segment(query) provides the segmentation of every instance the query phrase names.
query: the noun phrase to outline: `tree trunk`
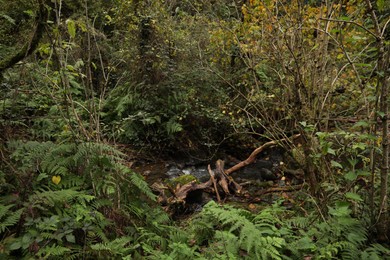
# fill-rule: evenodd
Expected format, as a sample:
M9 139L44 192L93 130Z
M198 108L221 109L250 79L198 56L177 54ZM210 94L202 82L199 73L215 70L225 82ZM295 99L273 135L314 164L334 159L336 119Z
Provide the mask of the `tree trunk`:
M388 205L388 186L389 164L389 135L388 131L389 125L388 121L389 117L388 110L388 91L390 79L389 72L389 50L384 41L384 33L387 28L380 28L378 17L377 17L370 0L366 0L366 4L374 24L375 34L377 42L378 53L376 75L377 73L377 87L379 91L380 99L380 109L379 114L381 118L382 134L382 155L380 168L381 170L380 175L380 190L379 209L377 226L378 234L378 240L381 242L389 242L388 227L389 220ZM388 26L386 22L384 26Z

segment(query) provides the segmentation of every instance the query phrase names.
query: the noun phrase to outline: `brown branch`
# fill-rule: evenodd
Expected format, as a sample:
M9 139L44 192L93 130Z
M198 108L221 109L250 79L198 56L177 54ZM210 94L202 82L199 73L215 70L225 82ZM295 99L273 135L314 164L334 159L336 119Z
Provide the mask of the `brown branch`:
M289 141L290 139L290 138L282 138L284 139L270 141L255 149L246 160L242 161L239 163L230 168L225 171L225 174L228 175L240 169L241 168L250 164L253 163L257 155L267 148L271 147L272 146L277 145L282 142ZM292 136L291 139L296 139L297 138L301 135L299 134L297 134Z
M277 192L285 192L294 191L302 189L303 186L301 185L296 185L292 186L278 187L274 187L264 190L263 190L256 195L263 195L268 193Z
M214 188L217 198L217 199L220 204L221 199L219 194L216 182L214 177L215 175L214 171L211 168L210 163L208 166L208 171L210 175L210 180L212 181Z
M204 183L198 184L197 185L196 181L193 181L182 186L175 190L174 194L175 200L173 201L178 202L184 202L189 192L197 190L201 190L211 186L212 183L211 180L208 181Z
M376 39L378 39L378 35L377 35L362 25L354 21L339 20L335 19L324 18L320 18L320 20L322 20L334 22L345 23L349 23L355 25L359 27L370 34L372 36Z

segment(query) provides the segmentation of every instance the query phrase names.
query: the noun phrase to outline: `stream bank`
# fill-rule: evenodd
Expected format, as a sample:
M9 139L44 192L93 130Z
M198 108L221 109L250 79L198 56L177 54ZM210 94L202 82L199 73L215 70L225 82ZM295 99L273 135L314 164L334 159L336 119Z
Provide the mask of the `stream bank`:
M294 174L300 171L291 157L282 147L274 147L267 149L257 156L254 162L234 172L229 176L242 187L242 192L221 197L223 203L227 203L234 204L249 210L254 211L261 209L266 204L271 204L280 199L284 199L286 204L293 200L291 192L301 189L303 181L300 174ZM174 189L189 182L194 181L197 183L205 183L210 180L210 173L208 170L208 164L203 161L195 159L192 157L183 158L182 156L178 159L173 158L162 160L158 160L151 162L138 162L133 165L132 169L136 172L142 175L151 187L158 187L160 198L162 193L165 194L164 190L169 190L171 195ZM180 205L180 209L175 209L173 215L191 214L201 209L204 204L211 200L217 200L216 196L208 189L191 191L186 198L184 204ZM225 155L223 159L226 170L241 161L230 155ZM215 161L210 160L210 165L214 167ZM167 203L165 197L163 204Z

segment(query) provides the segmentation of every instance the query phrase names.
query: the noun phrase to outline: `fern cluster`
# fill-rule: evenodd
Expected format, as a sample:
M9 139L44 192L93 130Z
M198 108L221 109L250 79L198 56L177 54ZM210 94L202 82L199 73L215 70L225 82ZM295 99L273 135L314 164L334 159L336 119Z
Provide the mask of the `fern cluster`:
M9 186L3 193L0 202L0 232L2 239L0 243L0 256L6 258L10 256L30 258L34 257L52 259L62 258L71 259L250 259L302 259L306 257L317 259L385 259L390 257L390 250L379 244L369 244L367 220L354 217L351 203L344 200L335 201L328 208L327 214L320 217L315 212L303 217L283 207L280 202L264 208L257 214L227 205L222 206L212 201L205 205L202 211L191 219L173 224L168 216L156 202L156 197L142 177L128 169L124 163L125 155L114 148L105 144L87 143L70 143L58 144L50 142L11 142L8 147L12 151L10 165L3 173L3 184L12 179L13 186Z
M137 247L122 250L117 249L142 236L143 227L150 227L151 232L165 233L160 226L170 220L159 207L155 208L155 196L142 177L132 171L124 165L125 155L111 146L100 143L68 143L58 144L51 142L18 142L9 142L8 148L12 151L10 173L3 177L15 183L11 192L3 195L0 204L0 232L5 239L1 242L8 254L18 256L36 256L44 258L54 258L58 256L74 259L89 257L108 258L135 254ZM55 183L53 177L60 181ZM123 236L126 232L130 236Z

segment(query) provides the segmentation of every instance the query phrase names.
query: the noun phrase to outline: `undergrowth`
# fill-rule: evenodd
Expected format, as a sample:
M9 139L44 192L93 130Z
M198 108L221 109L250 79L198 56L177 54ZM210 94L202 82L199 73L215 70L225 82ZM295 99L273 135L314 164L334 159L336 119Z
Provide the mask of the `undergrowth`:
M356 219L352 209L357 206L346 200L338 200L330 203L327 212L323 215L314 211L303 216L287 209L279 202L265 208L258 213L254 213L227 205L219 205L213 201L205 205L202 211L188 220L175 224L156 202L156 197L141 176L131 171L125 164L125 155L111 146L93 143L68 143L58 144L50 142L18 142L9 142L7 148L11 152L10 159L1 173L0 230L1 235L0 252L2 258L35 259L208 259L390 259L390 250L379 244L372 243L369 238L369 222L364 216Z

